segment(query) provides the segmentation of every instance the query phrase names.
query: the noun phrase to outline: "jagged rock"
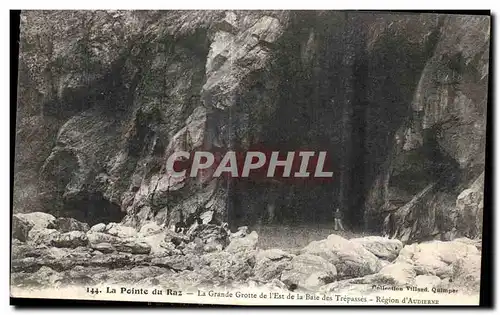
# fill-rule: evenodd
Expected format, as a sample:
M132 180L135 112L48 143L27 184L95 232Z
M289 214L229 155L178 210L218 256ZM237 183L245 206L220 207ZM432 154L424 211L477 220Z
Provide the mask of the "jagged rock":
M123 267L133 265L132 259L132 255L127 253L114 253L112 254L100 255L92 256L89 262L90 265L98 267L105 267L114 269Z
M147 243L139 241L133 240L129 240L120 243L114 244L114 248L115 247L117 251L122 252L134 254L149 254L151 250L151 248Z
M88 239L85 233L81 231L70 231L72 232L63 233L59 235L51 241L51 245L58 247L63 247L74 248L87 245L89 240Z
M117 223L112 222L107 225L105 230L108 234L119 237L123 238L136 237L137 235L137 230L131 227L124 226Z
M246 251L254 250L256 247L258 240L258 234L254 231L244 237L232 239L230 243L225 250L226 251L230 253L238 253Z
M285 252L280 249L270 249L268 250L262 250L257 252L256 257L256 261L254 269L254 273L256 278L261 281L268 281L274 279L279 279L281 274L283 270L290 266L290 261L293 256Z
M105 243L116 244L121 242L122 240L121 238L105 233L98 232L94 232L91 230L86 234L89 242L91 244Z
M191 240L192 239L188 236L181 233L177 233L170 230L166 230L164 241L168 243L172 243L176 246L178 246L184 243L189 243Z
M205 244L219 244L222 248L226 247L229 242L229 235L227 230L222 226L211 224L202 224L197 226L189 235L193 238L198 238Z
M25 222L30 225L34 228L37 229L41 229L48 228L50 224L52 224L56 219L54 216L47 213L39 212L33 212L31 213L23 213L15 214L14 216L18 219Z
M390 239L382 237L376 236L367 236L369 237L356 238L350 239L351 242L355 242L360 244L366 249L381 259L391 261L395 259L399 254L403 246L402 242L396 239Z
M483 218L483 210L484 204L483 200L484 196L484 171L474 182L471 186L460 193L456 200L456 206L457 218L456 229L469 238L481 237Z
M151 259L151 264L157 266L164 268L168 268L175 271L192 270L196 267L199 261L196 257L192 255L188 256L182 255L171 255L173 256L168 256L156 258Z
M324 258L336 266L339 277L357 277L378 272L382 267L382 265L377 257L366 249L361 245L343 238L340 236L333 234L327 237L327 239L319 241L314 241L301 250L301 253L308 254L317 255Z
M106 224L102 223L99 223L95 225L90 228L90 232L97 232L101 233L105 232L106 228Z
M34 225L27 220L20 219L17 215L13 215L12 220L12 237L22 242L26 242L28 238L28 234L31 229L32 229Z
M103 242L104 243L97 243L91 244L91 248L92 248L104 254L112 253L112 252L116 251L116 250L112 244Z
M53 241L58 239L60 237L61 233L56 230L52 229L42 228L32 228L29 233L28 236L29 243L35 245L47 245L52 246Z
M86 232L90 229L87 223L84 223L77 220L73 218L63 217L59 218L58 217L55 221L50 224L48 228L55 229L63 233L74 231L79 231Z
M294 285L302 288L313 289L331 282L335 281L337 273L335 266L323 258L319 256L308 254L302 254L297 256L296 256L291 260L291 264L281 275L280 280L289 287Z

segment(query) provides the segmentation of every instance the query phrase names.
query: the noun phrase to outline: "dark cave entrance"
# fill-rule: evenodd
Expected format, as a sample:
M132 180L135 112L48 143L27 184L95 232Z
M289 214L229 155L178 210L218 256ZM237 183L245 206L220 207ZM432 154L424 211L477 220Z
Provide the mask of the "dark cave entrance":
M64 209L61 214L61 216L65 216L72 217L80 221L85 222L92 226L99 223L121 222L125 215L125 213L121 211L120 206L105 199L101 192L83 192L74 197L64 203Z
M120 222L126 214L120 211L120 206L109 201L99 192L94 192L85 190L81 190L77 193L67 197L63 196L67 190L67 186L71 185L72 177L79 171L80 167L77 156L70 150L61 150L47 163L41 175L42 182L40 183L45 190L43 195L45 195L47 199L44 204L46 211L58 217L70 217L89 224L91 226L99 223Z
M331 224L333 220L333 211L337 206L344 212L344 224L354 231L370 230L377 231L381 226L367 226L365 217L366 197L374 181L383 168L392 151L395 133L410 117L412 99L422 71L435 43L435 34L431 35L432 40L427 47L418 47L401 37L386 35L368 52L366 48L366 35L361 14L357 19L344 19L335 14L329 23L302 16L301 27L290 32L291 37L283 36L280 51L273 70L281 79L277 94L277 108L260 136L260 146L282 150L298 150L305 147L313 151L328 151L332 159L334 176L333 181L317 185L313 183L281 185L250 183L234 181L230 191L230 221L251 224L266 217L266 204L273 200L276 204L276 221L281 224ZM301 55L301 42L306 42L310 27L318 27L317 55L313 65L305 65L296 57ZM346 55L353 58L346 63Z

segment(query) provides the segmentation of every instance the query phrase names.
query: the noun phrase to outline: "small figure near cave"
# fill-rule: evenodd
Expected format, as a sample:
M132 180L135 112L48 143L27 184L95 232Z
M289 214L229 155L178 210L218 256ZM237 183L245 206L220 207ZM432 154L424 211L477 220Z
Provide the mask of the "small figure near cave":
M340 229L341 231L345 231L345 230L342 223L342 214L339 209L340 208L336 208L335 212L334 213L334 230L337 231Z

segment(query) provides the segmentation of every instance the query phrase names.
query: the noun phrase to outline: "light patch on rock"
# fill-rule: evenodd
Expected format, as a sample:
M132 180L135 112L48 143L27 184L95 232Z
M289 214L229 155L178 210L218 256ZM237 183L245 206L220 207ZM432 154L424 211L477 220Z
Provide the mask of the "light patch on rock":
M114 222L110 223L106 226L106 233L107 233L111 235L123 238L136 237L137 235L137 230L131 227L124 226Z
M359 243L366 249L372 253L376 256L382 259L390 261L394 260L399 254L403 246L402 242L396 239L391 239L383 237L377 236L368 236L366 237L350 239L351 242Z

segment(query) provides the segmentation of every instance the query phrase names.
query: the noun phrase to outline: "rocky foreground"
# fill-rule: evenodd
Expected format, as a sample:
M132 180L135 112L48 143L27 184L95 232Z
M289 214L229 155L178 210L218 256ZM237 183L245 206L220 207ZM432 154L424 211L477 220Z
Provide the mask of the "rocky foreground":
M208 287L242 285L262 286L285 290L300 290L324 292L331 292L368 284L380 286L396 286L411 285L458 290L462 293L477 293L479 289L481 257L481 241L462 238L447 242L435 241L403 246L402 241L375 236L347 239L333 234L322 240L312 242L302 249L291 252L276 248L263 250L257 248L258 235L255 231L250 233L246 227L241 227L235 234L228 231L224 224L215 222L209 213L200 224L196 223L185 233L177 233L151 222L139 230L116 223L98 224L91 227L72 218L57 218L47 213L35 212L13 215L12 273L11 284L16 287L26 288L60 287L77 285L126 284L172 288Z

